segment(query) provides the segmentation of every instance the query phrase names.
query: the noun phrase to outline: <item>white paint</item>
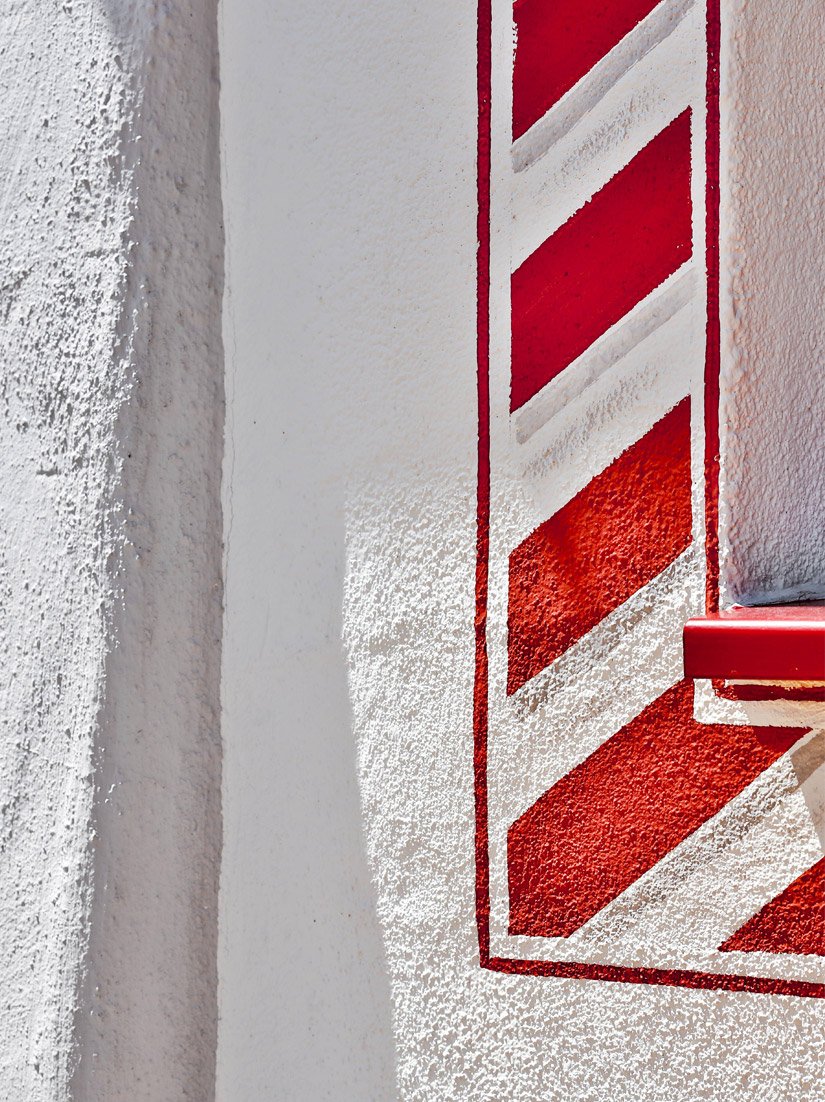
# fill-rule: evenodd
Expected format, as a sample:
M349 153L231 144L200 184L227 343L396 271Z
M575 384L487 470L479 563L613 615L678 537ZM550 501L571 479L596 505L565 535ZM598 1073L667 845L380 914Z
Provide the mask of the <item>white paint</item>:
M344 590L352 548L353 506L366 500L358 487L371 469L402 494L406 478L370 430L418 392L415 327L422 319L420 269L407 270L409 251L419 251L418 229L438 240L415 196L426 203L439 172L453 168L440 157L432 117L427 122L436 157L417 164L418 188L402 175L421 119L419 68L432 28L423 13L406 24L395 8L348 5L338 10L321 0L290 6L249 0L221 7L222 129L227 256L225 322L228 409L224 504L226 523L226 605L223 672L224 824L219 960L220 1020L217 1097L222 1102L273 1099L298 1102L384 1102L395 1094L389 977L366 850L356 735L350 698L352 667L344 645ZM382 54L396 18L402 19L394 85L381 88L386 64ZM393 333L393 315L399 295L413 306L401 332ZM431 76L444 97L454 81L432 67Z
M220 327L221 235L216 152L215 15L210 4L76 0L58 5L15 0L0 11L0 131L4 138L0 195L2 374L0 385L2 668L0 911L0 1096L11 1101L209 1098L212 1091L215 1023L215 905L219 830L217 730L222 386Z
M475 18L473 8L442 4L331 8L316 2L275 12L262 0L223 7L224 197L228 230L227 346L230 363L230 455L226 473L227 561L224 686L224 803L226 838L221 905L218 1098L459 1099L660 1102L808 1098L818 1092L823 1003L809 1000L504 976L478 968L473 891L472 720L475 450ZM692 876L664 923L670 937L685 919L696 941L707 935L707 916L690 891L718 890L735 856L754 869L762 846L770 859L756 886L768 892L811 855L815 840L797 791L783 806L772 798L790 774L784 759L762 788L733 810L742 841L727 857L701 836L685 859ZM665 579L663 609L646 620L651 668L608 705L626 713L679 658L656 634L673 618L677 591L699 600L684 577ZM612 686L610 624L587 660L572 653L562 703L569 720L596 709L590 677ZM577 750L563 731L542 748L547 776ZM801 842L798 855L784 861L788 830ZM753 808L773 815L751 835ZM627 954L646 951L636 936Z
M80 1065L74 1085L75 1098L90 1102L127 1098L136 1102L213 1097L217 1014L217 897L221 839L219 696L222 595L222 528L220 486L224 419L221 314L223 264L218 133L217 4L212 0L138 4L121 0L109 10L116 41L134 43L132 79L141 92L133 133L136 201L129 236L129 280L123 302L140 310L133 342L132 389L117 423L118 448L123 460L116 524L123 545L117 578L120 597L112 623L114 646L107 660L105 700L100 719L94 884L86 981L82 991L77 1036Z
M500 976L479 970L473 909L472 698L475 453L475 27L473 7L247 3L222 8L224 177L230 279L224 314L231 402L225 475L227 605L224 628L225 848L222 874L218 1099L480 1099L641 1102L815 1098L824 1004L805 1000ZM0 209L2 628L0 845L0 1094L11 1101L210 1099L214 1092L216 881L219 842L217 704L220 614L221 228L216 152L215 12L210 0L72 0L59 6L16 0L0 13L0 131L5 139ZM726 120L736 135L725 216L732 301L726 352L727 593L748 596L822 586L819 297L823 229L816 168L821 162L820 5L729 3ZM795 751L731 806L727 850L710 830L619 899L581 939L616 938L630 910L678 883L658 919L663 937L684 921L698 946L719 918L694 903L749 868L724 906L731 912L784 885L822 847L822 767L799 778ZM669 678L679 654L658 642L692 599L686 557L658 579L662 602L638 601L647 680L621 691L623 651L612 622L517 700L539 724L597 714L605 725L632 714L652 683ZM547 477L581 430L567 415L535 429L539 494L569 492ZM617 449L627 362L593 379L610 455ZM622 134L583 145L570 177L593 191ZM540 746L532 763L546 784L582 752L564 733ZM656 949L656 923L624 942L630 960ZM532 773L501 794L516 810L534 797ZM592 675L613 697L599 714Z
M659 4L598 62L550 109L513 143L512 156L514 169L520 174L538 161L585 118L585 125L599 129L613 112L604 111L619 85L619 96L629 91L636 94L631 110L624 113L623 123L630 128L637 126L651 105L650 96L638 97L639 84L648 82L642 74L652 50L661 55L661 44L672 35L678 44L671 41L666 48L671 64L678 70L685 63L678 50L684 51L685 45L675 33L693 6L693 28L702 27L700 5L691 0L666 0ZM611 154L616 153L612 142L601 159L602 171L609 166ZM678 94L679 81L666 79L671 92ZM583 164L576 166L580 172L589 158L579 152ZM660 74L651 74L655 82L662 80ZM607 126L615 125L615 118L611 118ZM514 22L516 42L519 31Z
M584 401L592 405L594 393L616 390L615 381L621 379L626 398L644 382L644 391L635 395L635 406L645 392L667 389L670 393L670 403L660 406L659 416L663 416L683 395L674 391L685 371L663 372L660 368L663 345L669 362L682 360L694 354L692 335L701 306L696 265L691 260L597 340L559 375L529 400L514 416L516 442L521 445L530 444L522 450L526 470L536 465L535 453L541 451L545 425L564 410L565 420L578 421L578 432L582 431L581 418L574 415L580 398L589 390ZM610 401L610 413L614 418L621 414L621 401ZM598 444L604 445L600 433Z
M0 988L3 992L0 1070L4 1098L36 1101L66 1097L72 1062L74 1014L89 892L89 850L93 787L92 751L103 695L107 624L113 608L113 589L106 563L119 544L111 515L116 479L115 424L128 388L129 318L122 329L132 188L129 141L135 109L133 90L108 19L98 3L80 3L73 10L21 0L0 13L0 40L3 44L0 128L4 143L0 236L2 243L2 500L2 736L0 756L2 826L0 940Z
M517 430L510 433L512 461L529 492L513 541L513 547L567 502L624 450L630 440L639 438L686 396L691 368L702 354L701 330L703 313L693 266L686 265L639 305L529 401L511 419ZM675 292L688 300L673 316L667 317ZM538 421L542 425L522 443L521 428L531 428ZM553 414L543 425L540 416L549 409Z

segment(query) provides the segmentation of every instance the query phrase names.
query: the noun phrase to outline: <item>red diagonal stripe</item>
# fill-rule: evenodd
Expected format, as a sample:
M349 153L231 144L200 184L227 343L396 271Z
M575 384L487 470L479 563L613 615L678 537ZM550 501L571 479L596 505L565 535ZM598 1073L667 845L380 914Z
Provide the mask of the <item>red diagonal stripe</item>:
M746 787L805 732L795 729L698 724L693 718L693 682L681 682L671 688L546 793L511 827L507 837L511 934L535 936L569 936Z
M665 129L577 213L521 264L512 277L512 355L511 410L518 409L686 261L693 254L690 185L690 111L686 111Z
M654 8L658 0L516 0L513 13L518 32L514 71L513 138L517 138L535 122Z
M509 564L508 631L508 694L516 691L668 565L690 544L692 532L690 450L690 403L687 397L512 552Z
M825 955L825 858L822 858L754 916L718 948L723 951L734 951Z

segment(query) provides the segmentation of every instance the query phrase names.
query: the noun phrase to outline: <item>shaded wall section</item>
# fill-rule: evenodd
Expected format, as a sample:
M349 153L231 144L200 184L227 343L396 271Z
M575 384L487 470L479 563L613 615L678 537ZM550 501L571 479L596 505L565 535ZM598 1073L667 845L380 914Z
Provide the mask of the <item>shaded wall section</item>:
M126 239L126 278L120 302L121 339L130 345L128 392L115 427L120 476L114 515L119 547L109 566L116 586L96 754L92 901L87 968L77 1019L78 1064L73 1096L81 1100L213 1098L216 1033L217 891L221 841L219 712L222 536L220 478L223 444L223 365L221 331L223 240L220 195L216 2L197 0L137 4L108 0L107 20L134 88L135 109L124 141L133 166L132 216Z
M758 5L728 0L723 9L722 162L722 424L722 581L728 600L755 603L780 597L825 596L825 329L821 321L825 284L825 220L822 215L822 167L825 156L825 63L825 7L816 3L794 4L776 0Z
M218 1098L344 1098L660 1102L806 1098L817 1091L823 1007L814 1000L493 973L479 967L473 839L473 677L477 420L476 361L476 6L428 2L416 5L223 5L222 21L223 118L228 246L226 336L230 398L226 494L227 580L224 693L226 843L222 876ZM568 714L535 742L562 773L570 726L600 707L589 687L599 674L584 663ZM692 920L697 907L676 893L670 930ZM570 437L595 451L609 447L571 417ZM496 5L502 52L511 47L510 4ZM617 705L632 713L640 680L629 673ZM393 1032L389 1039L385 977L389 980ZM509 96L502 77L492 95ZM371 880L380 930L372 920Z

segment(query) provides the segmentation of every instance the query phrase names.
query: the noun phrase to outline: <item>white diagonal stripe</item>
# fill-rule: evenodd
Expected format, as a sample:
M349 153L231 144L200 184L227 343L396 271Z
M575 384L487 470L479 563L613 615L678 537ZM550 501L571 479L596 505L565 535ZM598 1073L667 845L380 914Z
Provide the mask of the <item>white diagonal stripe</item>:
M691 103L700 103L703 95L702 30L698 6L679 24L677 31L638 62L554 147L552 153L513 176L512 211L512 270L516 268Z

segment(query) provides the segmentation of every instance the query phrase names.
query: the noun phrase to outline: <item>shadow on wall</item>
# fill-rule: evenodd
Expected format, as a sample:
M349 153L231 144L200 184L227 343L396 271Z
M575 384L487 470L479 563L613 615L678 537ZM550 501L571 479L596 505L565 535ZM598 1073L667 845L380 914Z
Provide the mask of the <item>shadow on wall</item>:
M220 166L216 3L134 4L108 0L108 22L135 95L104 104L121 132L121 147L111 166L110 187L130 189L135 200L114 361L129 360L134 385L117 427L123 470L114 526L123 550L112 571L122 592L113 613L104 702L96 751L95 844L87 972L80 994L75 1038L79 1060L72 1088L77 1099L214 1097L218 1018L218 929L220 924L220 1099L389 1099L396 1094L388 973L364 847L342 631L344 538L339 455L318 445L318 423L335 423L336 409L304 362L271 359L315 291L297 281L275 312L270 228L244 220L247 190L263 209L283 182L280 160L229 175L229 245L235 272L231 318L230 484L226 490L228 559L221 729L222 540L221 475L224 435L223 291L224 253ZM251 78L240 113L229 111L229 142L254 144L274 119L264 92L274 79L270 63ZM250 68L231 59L234 86ZM222 856L221 733L225 776ZM304 181L297 181L291 207L300 206ZM301 225L290 249L301 252Z
M723 399L722 486L723 585L728 599L750 604L825 596L825 449L821 427L825 410L825 332L822 325L822 299L825 286L825 219L822 215L822 163L825 156L825 108L821 94L821 44L825 35L825 6L804 4L791 20L780 18L774 5L752 5L736 0L726 18L723 127L738 137L728 145L723 171L722 300L723 307L722 388ZM764 73L779 74L768 97L764 92ZM796 118L805 118L806 126L793 125Z
M181 0L158 4L108 0L106 7L118 67L132 96L114 95L99 107L110 114L121 146L110 162L109 187L132 189L134 218L124 250L119 343L111 350L114 362L128 360L133 385L116 430L123 475L113 523L121 554L111 568L120 594L114 608L97 747L92 896L87 971L77 1015L74 1096L87 1102L112 1099L213 1098L217 1019L217 926L221 825L220 671L222 518L220 500L224 399L222 334L223 236L220 190L216 0L194 5Z

